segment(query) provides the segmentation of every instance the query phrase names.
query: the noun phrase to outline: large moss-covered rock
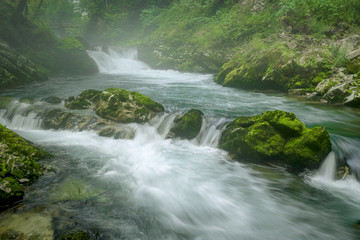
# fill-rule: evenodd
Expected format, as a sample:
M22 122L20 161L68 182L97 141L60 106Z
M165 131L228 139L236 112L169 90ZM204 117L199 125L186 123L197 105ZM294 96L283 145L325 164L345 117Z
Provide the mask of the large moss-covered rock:
M21 199L23 195L22 185L31 183L41 176L44 170L44 167L36 161L49 157L49 154L35 147L29 142L0 124L0 206L2 206L13 203L13 202Z
M192 109L186 113L179 117L174 120L174 125L170 130L168 137L177 137L185 139L192 139L196 137L199 133L201 129L202 123L202 118L203 114L200 110Z
M255 162L273 162L286 166L295 171L300 171L306 168L315 168L319 166L320 162L331 150L331 145L329 135L325 128L321 127L317 127L309 129L300 121L296 118L295 114L287 112L275 110L251 117L241 117L235 120L228 125L222 135L220 142L220 147L228 151L241 160Z
M56 58L56 65L57 71L62 72L77 74L94 73L98 71L96 64L88 55L84 46L78 39L72 37L68 37L58 41L57 45Z
M69 98L67 101L66 106L72 109L94 109L97 115L103 118L115 121L121 123L127 123L134 122L141 123L146 122L153 118L156 114L156 113L164 111L164 107L160 104L154 101L148 97L137 92L130 92L123 89L110 88L101 92L96 90L87 90L82 93L76 98Z

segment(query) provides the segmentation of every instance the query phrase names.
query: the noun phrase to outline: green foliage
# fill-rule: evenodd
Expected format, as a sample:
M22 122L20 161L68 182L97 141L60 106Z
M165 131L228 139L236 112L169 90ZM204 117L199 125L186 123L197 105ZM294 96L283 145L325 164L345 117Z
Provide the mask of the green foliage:
M348 61L346 57L348 51L347 51L346 47L340 46L334 46L334 45L330 47L330 51L332 55L332 62L335 67L345 67Z
M38 25L52 28L55 31L63 35L79 35L81 31L79 31L83 24L83 20L82 15L78 8L76 1L62 0L33 0L29 2L28 6L29 12L29 19Z
M337 26L340 24L346 24L351 25L360 23L360 17L359 13L360 9L360 2L357 0L279 0L279 9L276 14L279 17L284 17L285 21L293 27L295 31L305 32L314 32L319 24L324 23L331 27L332 26Z
M59 45L58 48L65 51L84 51L85 49L82 43L78 40L72 37L68 37L59 41Z

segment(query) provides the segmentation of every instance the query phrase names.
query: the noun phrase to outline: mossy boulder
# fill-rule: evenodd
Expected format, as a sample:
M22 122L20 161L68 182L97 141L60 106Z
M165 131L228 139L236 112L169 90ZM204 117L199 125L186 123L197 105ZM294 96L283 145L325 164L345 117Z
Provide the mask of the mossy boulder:
M172 137L170 138L176 137L184 139L192 139L196 137L199 133L201 129L202 125L203 113L199 110L195 109L191 109L186 113L179 117L174 120L174 126L171 128L169 133L167 137Z
M164 111L164 107L160 104L154 101L148 97L137 92L132 92L122 89L110 88L101 92L96 90L87 90L82 93L76 98L69 98L67 101L66 106L71 109L84 109L86 108L95 110L96 114L100 117L122 123L130 123L132 122L143 123L148 121L154 117L156 113Z
M58 41L57 45L56 64L59 72L63 72L75 74L94 73L99 71L96 64L88 55L84 46L78 39L72 37L68 37Z
M44 168L38 161L50 156L49 154L35 147L29 142L0 124L0 206L7 205L21 199L24 193L23 192L22 185L31 183L37 179L43 174Z
M329 135L326 129L322 127L306 128L302 122L296 118L295 114L278 110L261 113L263 114L250 117L241 117L228 124L222 135L220 142L220 147L228 151L239 159L252 162L271 162L287 166L292 170L297 172L301 171L305 168L317 168L322 160L331 150L331 145Z

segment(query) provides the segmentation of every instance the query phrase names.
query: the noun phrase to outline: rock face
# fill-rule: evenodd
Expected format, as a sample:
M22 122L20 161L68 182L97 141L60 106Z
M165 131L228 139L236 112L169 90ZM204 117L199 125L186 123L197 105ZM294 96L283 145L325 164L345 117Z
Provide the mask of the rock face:
M44 170L43 166L36 161L49 157L49 154L33 146L27 141L15 133L0 125L0 178L0 206L7 205L19 200L23 197L24 192L22 186L31 183L41 176Z
M220 147L228 151L243 161L258 162L273 162L281 165L285 165L290 169L294 171L299 172L306 168L314 169L318 167L321 161L331 150L331 145L329 135L326 129L322 127L306 128L304 124L296 118L294 114L277 110L250 117L240 117L229 124L224 131L220 141Z
M176 137L184 139L192 139L196 137L199 133L201 129L202 123L202 118L203 114L200 110L192 109L188 111L188 112L174 120L174 125L170 130L169 135L168 133L167 137L172 138Z
M4 88L17 86L22 85L36 81L46 80L47 78L45 74L40 71L39 67L30 60L13 49L5 42L0 39L0 88Z
M87 108L95 110L96 114L100 117L122 123L128 123L133 122L142 123L148 121L155 116L156 113L164 111L164 109L162 105L139 93L135 92L130 92L123 89L110 88L101 92L94 90L87 90L82 93L76 98L69 98L66 104L66 106L72 109L87 109Z

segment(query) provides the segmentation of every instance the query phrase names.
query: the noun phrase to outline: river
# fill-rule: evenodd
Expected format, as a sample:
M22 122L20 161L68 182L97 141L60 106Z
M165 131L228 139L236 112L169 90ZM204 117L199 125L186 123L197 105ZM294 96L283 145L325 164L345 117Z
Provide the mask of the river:
M132 239L171 240L183 239L206 240L247 240L360 239L360 234L353 225L360 219L360 184L352 175L339 181L317 172L305 172L299 176L291 174L281 167L260 166L233 161L226 152L216 148L223 124L239 116L260 114L265 111L278 109L292 112L309 127L325 126L330 133L335 157L347 159L350 166L360 165L360 124L359 111L350 108L329 106L322 104L299 101L277 93L266 94L222 87L213 82L213 75L205 74L183 73L171 70L154 70L136 59L136 51L132 49L110 48L108 53L93 50L89 54L97 63L101 73L84 76L59 76L40 83L0 92L0 96L12 96L17 107L11 113L0 109L0 122L55 155L54 159L46 163L54 169L28 188L22 205L0 215L0 228L29 224L32 232L41 235L45 230L51 232L48 238L57 237L66 232L81 229L88 231L96 239ZM46 104L40 100L51 95L63 98L77 95L88 88L102 90L113 87L139 92L164 105L167 113L144 125L130 124L137 131L133 140L101 137L92 131L42 130L42 121L31 114L24 117L18 109L35 105ZM199 136L193 141L165 139L165 136L175 115L193 108L203 111L206 117L206 123ZM35 212L39 223L34 226L24 220L26 214ZM33 99L28 103L18 101L24 98Z

